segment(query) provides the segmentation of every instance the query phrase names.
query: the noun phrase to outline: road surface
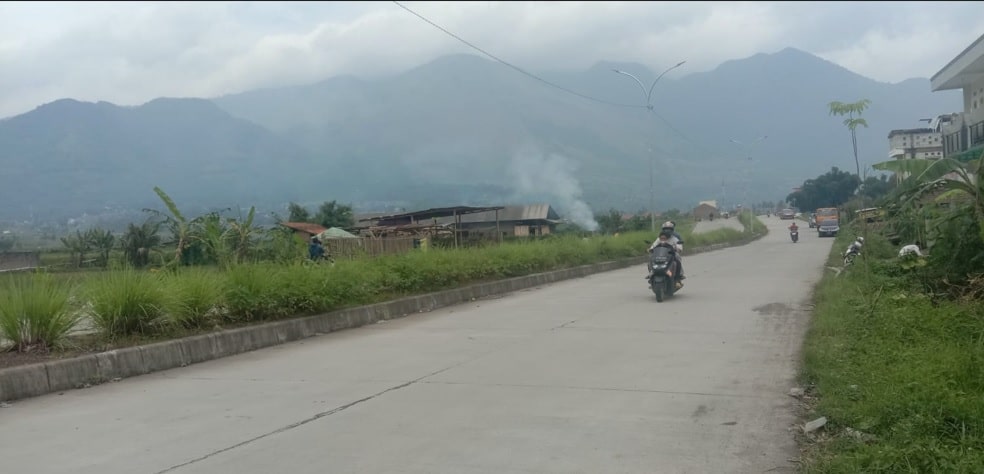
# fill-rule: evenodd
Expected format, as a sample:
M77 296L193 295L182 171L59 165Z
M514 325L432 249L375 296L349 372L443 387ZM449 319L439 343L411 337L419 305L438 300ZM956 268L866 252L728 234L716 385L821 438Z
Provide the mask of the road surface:
M712 221L707 220L703 220L696 223L692 233L704 233L719 229L730 228L740 231L744 231L744 227L736 217L731 217L733 218L723 219L718 218ZM763 222L765 219L763 216Z
M799 244L791 243L780 222L772 220L770 235L750 245L685 257L689 279L683 292L658 304L644 282L645 265L569 281L178 369L16 402L0 409L0 467L10 473L514 473L707 473L792 472L797 451L791 430L796 421L788 391L794 382L798 350L810 316L802 310L833 240L802 232Z

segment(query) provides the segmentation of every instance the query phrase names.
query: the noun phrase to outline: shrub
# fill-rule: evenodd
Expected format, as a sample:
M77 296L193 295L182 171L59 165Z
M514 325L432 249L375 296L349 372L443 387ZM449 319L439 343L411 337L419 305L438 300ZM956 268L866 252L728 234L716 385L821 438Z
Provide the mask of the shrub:
M7 280L0 294L0 333L7 339L13 342L15 350L23 352L31 350L47 351L62 344L81 319L79 315L72 312L69 303L70 291L68 286L55 280L48 275L38 273L25 278L15 277Z
M88 292L91 305L91 314L94 324L110 337L137 334L153 334L161 331L167 325L163 319L165 299L161 278L152 273L141 272L131 269L126 269L109 272L88 281Z
M230 268L226 273L226 279L223 290L223 301L226 311L225 318L234 322L245 322L269 318L275 307L274 294L277 280L282 270L278 270L269 265L239 265Z
M168 317L177 325L189 329L206 327L212 322L212 318L221 303L224 277L217 272L198 268L183 268L178 272L173 274L166 278L164 287L166 292L165 307Z

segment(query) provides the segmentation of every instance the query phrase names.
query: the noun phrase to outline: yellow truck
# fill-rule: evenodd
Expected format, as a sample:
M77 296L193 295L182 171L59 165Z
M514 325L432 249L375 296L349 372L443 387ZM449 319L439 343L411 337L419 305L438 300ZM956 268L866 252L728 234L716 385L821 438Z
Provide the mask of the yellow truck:
M870 223L883 220L885 213L881 208L867 208L856 211L857 216Z
M828 236L835 237L839 230L839 213L837 207L831 207L827 208L818 208L816 211L816 227L820 237Z

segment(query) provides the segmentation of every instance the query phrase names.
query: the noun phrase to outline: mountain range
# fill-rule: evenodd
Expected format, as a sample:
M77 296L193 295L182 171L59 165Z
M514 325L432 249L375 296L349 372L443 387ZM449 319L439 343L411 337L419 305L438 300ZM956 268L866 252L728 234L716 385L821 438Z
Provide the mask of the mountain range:
M889 130L920 127L918 120L961 110L960 92L931 93L928 79L916 78L893 84L877 82L798 49L789 49L727 62L711 71L660 79L654 88L651 112L644 107L646 96L633 79L611 71L616 68L633 74L648 86L657 75L642 65L602 62L584 71L541 71L524 74L479 56L449 55L402 73L373 80L341 75L314 84L258 90L212 98L160 98L135 107L62 99L0 122L0 218L39 215L61 218L111 208L160 207L152 188L159 185L183 206L284 208L288 200L313 204L328 200L353 203L362 210L549 201L563 212L588 205L598 212L613 206L630 212L649 207L651 165L656 209L688 208L707 198L732 203L781 200L797 185L834 167L854 172L850 136L840 117L829 116L827 103L872 100L864 115L870 127L857 132L863 166L885 160Z

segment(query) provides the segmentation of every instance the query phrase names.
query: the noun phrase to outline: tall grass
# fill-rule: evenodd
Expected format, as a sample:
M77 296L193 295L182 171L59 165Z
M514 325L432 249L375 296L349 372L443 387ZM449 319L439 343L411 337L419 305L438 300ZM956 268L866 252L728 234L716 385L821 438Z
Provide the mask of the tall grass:
M78 323L80 318L69 305L70 291L69 287L45 274L38 273L25 277L6 278L0 294L0 334L13 343L14 350L22 352L36 350L44 352L60 346Z
M187 268L171 274L164 279L165 297L163 301L168 318L176 325L188 329L194 329L207 327L213 324L221 307L223 289L221 281L214 270L199 268Z
M768 234L768 227L751 211L742 211L737 216L744 228L746 232L750 232L755 236Z
M689 237L685 236L684 239L686 246L691 248L736 241L749 237L750 235L732 228L722 228L720 229L715 229L711 231L692 234Z
M128 268L113 271L94 277L86 282L87 292L91 305L90 315L96 326L110 337L137 334L152 334L161 332L168 325L164 318L165 296L162 279L156 274L138 271Z
M170 328L199 329L225 323L246 323L320 313L351 306L375 303L402 296L443 290L469 284L642 255L656 236L649 232L631 232L611 237L583 237L556 235L541 239L462 249L431 249L407 254L339 261L334 266L322 265L263 263L232 265L226 268L180 268L161 274L125 268L87 275L82 284L94 324L105 336L152 335ZM729 229L689 237L691 246L741 239L742 233Z

